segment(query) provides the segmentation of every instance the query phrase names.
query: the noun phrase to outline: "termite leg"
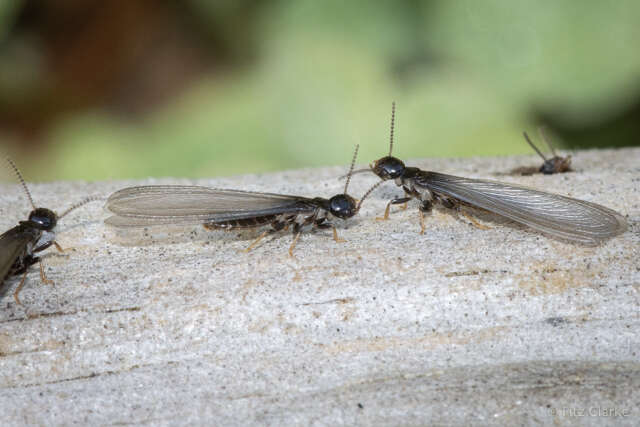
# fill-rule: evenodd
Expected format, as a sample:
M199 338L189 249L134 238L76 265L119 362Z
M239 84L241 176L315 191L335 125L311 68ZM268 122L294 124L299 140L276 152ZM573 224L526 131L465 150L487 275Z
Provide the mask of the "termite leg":
M261 233L259 237L255 240L245 249L242 252L248 253L250 251L270 232L270 230L266 230L262 233Z
M41 280L46 284L54 286L54 281L51 280L47 278L44 271L43 262L41 259L39 262L40 274Z
M420 195L414 190L412 190L406 186L403 185L403 189L405 194L405 198L407 200L402 204L401 208L403 211L407 209L408 205L408 202L411 198L416 197L420 198Z
M54 244L56 248L59 252L63 253L65 252L65 248L64 250L56 241L53 241L53 246Z
M481 224L474 219L471 215L463 210L463 206L457 203L453 200L448 198L443 198L439 200L443 206L447 208L456 210L458 212L463 214L472 224L474 226L480 229L487 230L492 228L482 224Z
M302 230L302 226L299 222L294 222L293 224L293 228L294 238L290 246L288 251L290 257L294 258L293 251L301 234Z
M388 203L386 206L383 217L376 217L375 220L377 221L388 220L390 208L391 203L392 205L393 200L389 202Z
M57 247L57 243L54 242L56 241L50 241L41 245L34 248L33 248L32 252L34 253L42 251L48 248L52 245L55 244Z
M376 216L376 220L380 221L383 220L388 220L390 211L390 206L393 204L398 204L409 203L407 202L411 200L411 197L402 197L404 198L399 198L393 199L387 203L384 215L382 218Z
M20 300L19 298L19 294L21 291L25 283L27 275L27 271L25 271L21 280L13 295L16 304L21 306L23 305Z
M336 227L332 224L328 222L326 222L326 218L320 218L314 223L314 227L321 229L332 228L334 242L335 241L338 243L342 243L347 241L338 237L338 236Z
M293 252L294 247L295 247L298 240L301 234L301 231L297 231L295 235L294 239L289 248L289 256L293 258L294 257Z
M423 235L425 231L424 216L425 212L430 212L433 206L433 204L431 200L424 200L419 207L420 220L420 224L421 230L420 234Z
M492 228L490 227L482 224L478 222L469 214L463 210L461 209L460 211L472 224L474 227L484 230L488 230Z
M335 226L332 226L333 232L333 238L335 242L340 243L346 242L346 240L338 237L337 231Z

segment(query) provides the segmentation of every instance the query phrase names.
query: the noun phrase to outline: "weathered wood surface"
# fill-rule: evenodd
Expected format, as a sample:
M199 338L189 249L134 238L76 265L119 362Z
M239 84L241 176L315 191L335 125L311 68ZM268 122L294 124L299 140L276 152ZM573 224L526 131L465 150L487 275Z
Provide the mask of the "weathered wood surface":
M499 175L515 167L537 163L534 157L418 160L409 164L452 174L514 182L600 203L621 212L630 222L628 232L597 247L576 246L551 239L495 217L479 216L489 231L471 226L468 220L438 209L427 218L427 234L420 235L415 202L405 212L396 208L387 222L375 221L389 198L401 192L390 182L377 191L358 216L338 226L345 243L335 243L326 231L304 234L291 259L286 252L292 237L287 233L266 240L250 253L241 253L258 232L206 232L200 227L119 234L102 224L107 215L99 202L74 212L60 223L58 242L70 251L61 256L49 249L45 269L55 288L40 283L38 270L33 268L21 297L25 306L17 306L11 296L19 278L10 279L8 292L0 302L0 425L136 424L169 425L218 424L443 424L510 425L535 423L565 425L640 425L640 149L574 152L575 172L561 175L520 177ZM133 184L181 183L326 197L341 191L343 167L196 181L169 179L126 182L29 184L37 204L61 210L88 194L105 194ZM28 205L18 185L0 184L0 229L9 229L28 214ZM376 179L370 175L354 176L351 193L358 198Z

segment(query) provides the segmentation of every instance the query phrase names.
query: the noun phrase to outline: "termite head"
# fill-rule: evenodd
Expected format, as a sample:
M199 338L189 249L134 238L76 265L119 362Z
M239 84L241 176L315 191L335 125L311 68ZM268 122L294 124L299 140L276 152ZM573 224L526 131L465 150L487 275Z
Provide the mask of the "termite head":
M347 194L348 187L354 171L353 171L358 152L359 145L356 146L345 185L343 193L334 196L330 198L325 208L334 216L343 219L349 218L355 215L358 210L358 206L357 202L354 198Z
M389 155L381 158L371 165L370 164L371 171L383 180L389 180L399 178L404 174L405 166L401 160L392 156L394 135L395 113L395 102L392 102L392 112L390 130L390 144Z
M388 180L395 179L400 177L404 174L405 168L405 164L399 159L391 156L387 156L377 160L371 167L372 172L383 180Z
M355 199L347 194L339 194L334 196L329 199L328 208L329 212L334 216L342 219L346 219L351 217L355 215L357 211L357 203Z
M538 130L540 134L540 138L546 143L553 155L551 158L547 158L530 139L526 132L522 132L526 141L538 154L542 158L544 162L539 169L539 172L543 174L551 174L567 172L571 171L571 156L563 157L557 156L554 148L544 135L543 128L539 126Z
M35 208L30 214L28 220L29 224L33 226L38 229L45 231L52 231L55 227L57 223L57 215L52 211L46 208Z
M13 161L7 157L6 160L9 165L14 171L23 188L28 199L33 209L30 213L27 221L21 221L20 224L27 224L30 226L43 231L52 231L55 227L58 220L77 208L91 201L99 200L99 197L91 196L73 205L59 216L54 212L46 208L36 208L31 195L23 178L19 170Z
M567 172L571 170L570 163L571 165L571 156L563 157L555 156L550 159L546 159L538 171L543 174L550 174Z

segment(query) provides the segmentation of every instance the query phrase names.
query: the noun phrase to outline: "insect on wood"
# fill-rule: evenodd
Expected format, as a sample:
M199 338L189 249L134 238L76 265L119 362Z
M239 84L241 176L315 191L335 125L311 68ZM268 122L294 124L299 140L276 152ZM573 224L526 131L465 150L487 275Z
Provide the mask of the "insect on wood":
M203 224L206 229L215 230L227 230L253 228L268 225L272 228L265 231L244 251L250 251L268 234L293 227L294 239L289 248L289 255L293 257L293 250L305 226L311 226L317 228L332 228L334 240L340 243L335 226L329 221L333 218L348 219L357 213L363 200L359 204L347 193L348 187L358 150L356 146L348 178L343 192L328 199L319 197L309 198L298 196L192 186L169 185L132 187L119 190L108 198L106 208L114 215L104 220L107 224L119 228L177 224Z
M8 163L15 173L33 209L25 221L20 221L18 225L3 233L0 237L0 283L1 288L0 297L6 292L4 284L8 277L19 274L23 274L22 278L13 295L17 304L21 305L19 294L25 283L29 267L39 262L41 280L48 285L54 283L45 276L42 259L35 254L54 245L60 252L64 251L55 240L55 234L54 230L59 220L75 209L93 200L97 200L97 197L89 197L74 205L59 215L49 209L41 207L36 207L24 180L16 165L7 157Z
M539 127L538 132L541 140L543 140L553 155L548 159L532 141L526 132L522 132L526 141L543 160L543 164L539 168L531 167L523 167L514 169L510 174L531 175L537 173L547 174L547 175L567 172L571 172L571 156L562 157L557 155L553 146L545 136L541 127Z
M590 245L597 244L626 230L626 221L619 213L600 205L517 185L493 181L460 177L408 167L398 158L392 157L395 108L395 102L392 107L390 146L389 155L381 158L371 164L369 169L360 170L353 173L370 171L382 179L368 190L363 197L367 197L373 190L385 181L392 180L405 191L404 197L393 198L387 205L383 219L388 219L390 206L394 204L403 204L414 198L419 201L421 233L424 233L424 213L430 211L436 203L448 208L459 210L478 226L474 219L460 209L465 206L481 209L504 217L560 239Z

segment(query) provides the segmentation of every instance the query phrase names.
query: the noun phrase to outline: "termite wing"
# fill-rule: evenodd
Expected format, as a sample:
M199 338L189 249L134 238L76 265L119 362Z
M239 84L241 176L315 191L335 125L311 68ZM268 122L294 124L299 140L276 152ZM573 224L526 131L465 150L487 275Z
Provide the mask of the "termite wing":
M392 180L404 190L405 196L395 198L388 203L385 212L384 219L388 218L390 205L406 203L413 198L419 200L421 226L424 233L423 213L429 211L436 202L445 207L459 210L461 206L469 206L494 213L561 239L582 244L593 245L623 232L626 228L626 221L619 213L598 204L512 184L486 180L465 178L408 167L400 159L392 157L395 108L395 102L392 108L390 147L389 155L376 160L369 168L354 173L369 171L381 178L364 196L368 196L376 187L388 180Z
M17 304L21 304L19 297L19 293L25 282L29 267L39 262L41 279L44 283L53 284L45 275L41 259L36 254L54 245L60 252L64 251L55 240L55 228L59 220L75 209L89 202L97 199L97 197L89 197L73 205L60 215L47 208L36 207L24 180L17 167L8 157L6 160L17 176L33 209L25 221L20 221L18 225L0 235L0 298L6 291L4 283L10 276L24 274L14 293L14 298Z
M554 148L545 136L541 127L539 127L538 132L541 140L545 142L553 156L548 159L532 141L526 132L522 132L526 141L543 160L543 164L538 168L529 168L525 167L521 168L517 168L512 171L512 174L530 175L536 173L536 172L548 175L558 173L571 172L571 156L562 157L557 155Z
M225 230L260 227L270 225L271 229L262 233L245 251L251 250L267 233L293 228L294 239L289 249L289 255L293 256L293 249L305 225L320 228L332 228L334 240L339 241L335 226L329 221L333 218L347 219L355 215L361 206L347 192L348 186L358 150L356 146L348 178L343 192L328 199L319 197L312 198L290 195L211 188L199 186L165 185L131 187L117 191L108 198L105 208L115 215L104 220L107 224L119 228L177 224L203 224L206 229L221 229Z

